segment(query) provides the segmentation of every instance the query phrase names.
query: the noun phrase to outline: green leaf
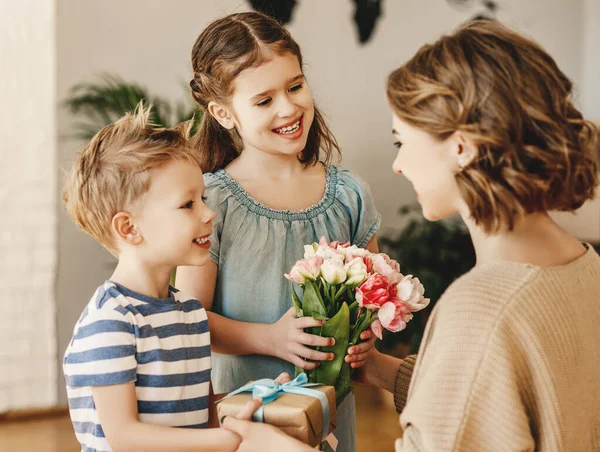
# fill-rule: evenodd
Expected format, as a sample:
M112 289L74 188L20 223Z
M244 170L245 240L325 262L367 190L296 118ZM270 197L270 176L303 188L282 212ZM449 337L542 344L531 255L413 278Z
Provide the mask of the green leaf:
M355 324L357 320L358 310L359 310L359 306L357 301L352 302L349 307L350 317L350 322L351 324Z
M302 317L303 315L302 303L299 298L297 294L293 282L291 285L293 303L296 310L296 313L297 317Z
M350 392L352 388L351 371L352 370L349 363L343 362L338 379L335 386L336 394L336 402L338 406L342 401L346 395Z
M316 320L321 320L325 321L329 320L329 317L323 316L318 314L314 314L313 313L312 318Z
M316 282L308 280L305 285L303 293L302 308L304 316L310 316L319 315L324 317L328 316Z
M316 381L323 384L335 386L337 380L340 374L348 346L349 334L349 312L347 303L343 303L338 313L329 320L324 323L322 330L322 337L334 337L336 341L332 347L322 347L321 351L334 353L335 357L333 361L321 361L320 365L314 372L316 375Z

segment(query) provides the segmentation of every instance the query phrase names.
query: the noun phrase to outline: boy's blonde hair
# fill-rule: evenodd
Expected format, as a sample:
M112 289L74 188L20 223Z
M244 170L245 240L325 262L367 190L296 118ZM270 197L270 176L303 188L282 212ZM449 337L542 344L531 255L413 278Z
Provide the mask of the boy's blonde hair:
M151 106L145 107L141 102L133 113L129 113L116 122L101 129L77 156L67 179L62 195L68 211L78 227L92 236L113 254L117 255L118 249L112 231L112 218L119 212L127 211L140 196L147 192L150 184L150 170L173 160L184 160L200 167L200 158L198 153L189 146L187 138L189 131L186 127L180 126L174 129L156 128L150 120Z

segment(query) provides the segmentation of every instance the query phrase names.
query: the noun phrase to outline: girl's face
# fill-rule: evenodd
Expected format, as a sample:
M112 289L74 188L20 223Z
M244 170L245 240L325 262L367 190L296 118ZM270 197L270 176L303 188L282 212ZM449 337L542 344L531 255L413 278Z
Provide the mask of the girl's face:
M296 56L287 53L283 55L273 54L272 59L258 67L245 69L236 77L234 84L234 93L231 99L231 119L243 141L245 149L252 148L271 154L297 155L305 148L309 131L314 118L314 109L313 100Z
M412 184L417 194L417 198L422 207L424 217L431 221L448 217L463 210L465 206L459 191L455 176L459 168L458 162L462 151L456 133L442 142L425 131L412 126L398 118L396 114L393 114L393 133L398 153L392 167L395 173L404 175Z

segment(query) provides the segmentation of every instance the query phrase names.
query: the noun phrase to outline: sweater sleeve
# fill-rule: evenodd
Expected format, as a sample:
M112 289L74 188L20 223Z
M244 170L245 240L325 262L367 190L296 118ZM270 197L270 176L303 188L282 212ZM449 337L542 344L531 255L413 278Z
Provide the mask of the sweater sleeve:
M403 360L400 366L395 380L394 389L394 402L397 413L401 413L405 407L412 374L415 366L417 355L410 355Z

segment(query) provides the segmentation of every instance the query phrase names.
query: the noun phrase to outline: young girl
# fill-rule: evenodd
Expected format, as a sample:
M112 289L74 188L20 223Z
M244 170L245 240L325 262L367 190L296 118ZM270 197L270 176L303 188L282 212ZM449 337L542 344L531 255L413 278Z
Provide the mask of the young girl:
M399 150L392 169L411 180L426 218L433 221L459 212L468 226L477 255L477 266L452 284L439 301L429 319L415 366L414 357L403 361L375 352L359 377L394 392L403 432L395 451L496 451L581 452L600 451L600 257L589 244L582 244L551 220L548 210L575 210L594 195L598 182L594 145L597 132L571 102L572 84L548 54L536 44L493 21L474 22L422 49L388 78L387 97L392 110L394 139ZM266 450L307 450L272 427L228 419L224 426L244 436L239 450L256 450L257 443L274 445Z
M296 318L291 299L290 283L283 276L303 254L303 246L320 239L347 241L377 252L375 235L380 223L368 186L355 174L330 164L340 149L315 106L302 71L302 56L297 44L283 27L269 17L256 13L232 14L210 24L197 39L192 52L194 78L190 83L193 95L205 114L194 141L203 158L207 203L216 213L210 251L213 264L200 268L183 267L177 273L177 286L200 299L209 311L212 346L216 353L213 359L213 381L216 392L229 392L253 380L294 371L294 365L307 369L314 369L321 360L333 359L333 355L307 347L333 345L333 339L306 334L304 328L322 325L311 318ZM336 436L339 441L338 451L355 451L354 397L350 394L338 407ZM373 343L371 339L354 347L353 368L362 366Z

